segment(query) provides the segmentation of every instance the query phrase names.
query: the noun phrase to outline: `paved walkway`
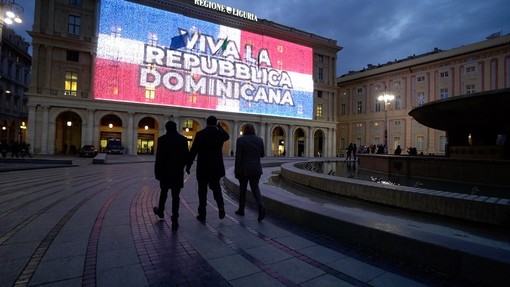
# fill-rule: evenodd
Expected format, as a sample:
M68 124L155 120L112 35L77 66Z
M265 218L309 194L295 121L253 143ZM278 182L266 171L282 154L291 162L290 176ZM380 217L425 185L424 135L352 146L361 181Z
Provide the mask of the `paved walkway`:
M93 164L91 159L72 158L72 164L58 168L32 169L28 164L26 170L13 163L0 164L0 213L0 286L409 286L468 286L477 284L391 259L292 223L279 218L280 212L295 212L291 210L270 210L266 219L259 224L256 212L249 209L244 217L234 215L238 202L225 192L227 217L221 221L210 191L207 219L205 225L195 219L198 203L194 170L186 179L185 187L181 193L180 229L172 231L168 212L165 220L159 220L152 212L152 207L158 202L159 186L153 175L153 156L111 156L104 165ZM226 167L232 167L232 158L225 158ZM274 188L264 185L263 193L271 192ZM57 167L49 163L44 163L48 167Z

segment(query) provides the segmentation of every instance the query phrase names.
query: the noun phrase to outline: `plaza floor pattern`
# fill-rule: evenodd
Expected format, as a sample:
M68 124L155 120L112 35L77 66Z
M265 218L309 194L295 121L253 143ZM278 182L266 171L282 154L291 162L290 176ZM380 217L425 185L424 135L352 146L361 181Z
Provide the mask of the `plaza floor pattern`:
M276 214L269 214L263 222L257 222L257 213L249 209L244 217L234 215L238 202L224 193L227 217L220 221L215 203L210 192L205 224L195 219L198 202L194 170L186 178L185 186L181 193L179 227L176 231L171 230L169 208L165 214L166 220L160 220L151 211L158 201L159 185L153 175L153 162L151 157L143 158L137 157L135 161L127 160L113 164L96 165L87 159L73 159L74 166L45 169L27 169L17 168L7 172L0 172L0 286L401 286L433 286L456 285L456 280L422 270L417 270L343 243L278 219ZM225 159L226 165L232 166L232 159ZM169 198L167 207L172 206Z

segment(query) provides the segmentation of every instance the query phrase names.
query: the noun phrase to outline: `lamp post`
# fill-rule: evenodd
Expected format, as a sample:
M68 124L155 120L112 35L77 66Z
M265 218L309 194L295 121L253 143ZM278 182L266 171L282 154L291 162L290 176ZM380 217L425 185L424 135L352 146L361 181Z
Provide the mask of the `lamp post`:
M384 108L385 116L385 120L384 139L384 153L387 154L388 154L388 126L387 113L388 107L391 101L395 100L395 96L384 93L384 94L379 96L377 101L384 102L385 110Z

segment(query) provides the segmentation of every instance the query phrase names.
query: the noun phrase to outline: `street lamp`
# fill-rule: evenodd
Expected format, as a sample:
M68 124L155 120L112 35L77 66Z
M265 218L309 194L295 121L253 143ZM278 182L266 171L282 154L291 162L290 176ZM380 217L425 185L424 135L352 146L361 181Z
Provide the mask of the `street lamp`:
M388 154L388 135L387 110L390 103L392 101L395 99L395 96L384 93L384 94L379 96L377 101L384 102L385 108L385 121L384 140L384 153L387 154Z
M16 0L0 0L1 21L2 27L4 23L9 25L15 23L21 24L22 22L22 18L21 20L20 15L24 10L24 8L19 4L14 1Z

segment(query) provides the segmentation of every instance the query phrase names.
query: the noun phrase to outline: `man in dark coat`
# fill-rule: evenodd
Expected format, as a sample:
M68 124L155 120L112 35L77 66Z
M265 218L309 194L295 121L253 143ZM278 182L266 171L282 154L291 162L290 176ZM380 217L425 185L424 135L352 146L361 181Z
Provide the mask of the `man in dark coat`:
M212 116L207 118L207 126L196 134L190 152L189 160L186 169L188 174L196 156L197 162L196 175L198 183L198 192L199 202L197 219L205 223L206 214L207 192L208 187L213 191L213 195L219 210L219 218L222 219L225 217L224 203L221 191L220 181L221 177L225 176L225 170L222 151L223 143L230 139L229 135L217 122L216 117Z
M158 138L156 157L154 169L156 179L160 181L160 186L161 190L158 207L153 208L155 214L160 218L164 218L165 203L168 195L168 189L171 189L172 199L172 228L175 229L178 227L179 207L179 199L180 191L183 187L184 177L184 169L186 165L189 154L187 139L178 133L176 123L172 121L168 121L165 126L167 133Z
M259 181L262 174L261 158L265 156L264 149L263 139L255 135L255 129L253 124L249 123L243 126L243 136L237 139L235 157L235 168L234 170L235 176L239 181L240 186L239 199L239 209L234 213L243 216L245 207L247 186L249 181L251 190L253 194L258 207L258 220L259 222L263 220L265 216L265 210L259 186Z

